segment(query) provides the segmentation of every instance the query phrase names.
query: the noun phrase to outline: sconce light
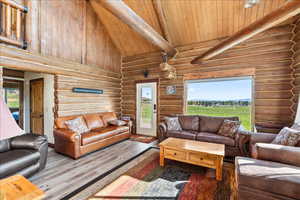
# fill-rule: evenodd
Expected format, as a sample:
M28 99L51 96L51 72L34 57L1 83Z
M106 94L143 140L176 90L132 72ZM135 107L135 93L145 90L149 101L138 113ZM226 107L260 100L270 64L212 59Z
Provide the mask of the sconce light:
M147 69L143 71L144 78L147 78L149 74L149 71Z

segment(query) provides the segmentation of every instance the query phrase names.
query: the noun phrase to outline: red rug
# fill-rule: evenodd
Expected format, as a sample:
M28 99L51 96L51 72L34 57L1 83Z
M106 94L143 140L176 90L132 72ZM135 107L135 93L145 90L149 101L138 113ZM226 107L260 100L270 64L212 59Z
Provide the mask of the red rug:
M166 167L159 167L159 152L154 150L151 155L134 167L95 194L90 200L95 199L145 199L160 199L201 200L232 200L236 199L234 188L234 171L232 166L228 167L224 167L223 174L223 181L219 182L214 179L214 171L208 170L204 168L174 161L168 161Z
M150 143L156 140L156 139L155 137L140 135L133 135L129 138L133 141L136 141L144 143Z

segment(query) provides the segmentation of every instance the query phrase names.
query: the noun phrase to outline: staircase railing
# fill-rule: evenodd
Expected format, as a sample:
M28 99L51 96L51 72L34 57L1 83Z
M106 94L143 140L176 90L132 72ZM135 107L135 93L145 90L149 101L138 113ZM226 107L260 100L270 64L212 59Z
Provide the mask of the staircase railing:
M12 0L0 0L0 43L4 43L16 46L25 49L27 48L27 44L25 40L25 16L28 11L27 7L24 6L19 4Z

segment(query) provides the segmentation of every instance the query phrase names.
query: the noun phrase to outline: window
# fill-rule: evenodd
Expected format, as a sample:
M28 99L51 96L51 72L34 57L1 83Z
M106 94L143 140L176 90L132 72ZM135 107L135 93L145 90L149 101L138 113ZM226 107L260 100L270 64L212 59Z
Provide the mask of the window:
M196 114L212 116L238 116L243 125L247 130L251 130L252 126L251 114L252 112L252 77L242 77L238 78L214 79L196 80L186 81L185 85L186 97L186 113L191 115Z

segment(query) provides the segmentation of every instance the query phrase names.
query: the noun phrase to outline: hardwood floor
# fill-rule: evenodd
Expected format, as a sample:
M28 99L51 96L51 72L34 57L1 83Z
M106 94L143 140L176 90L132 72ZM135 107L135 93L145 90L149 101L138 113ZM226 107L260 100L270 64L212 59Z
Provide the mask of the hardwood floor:
M74 160L61 154L57 154L51 147L49 150L48 159L46 167L43 171L30 178L32 182L45 191L47 200L51 200L68 199L85 188L92 183L97 181L126 163L147 150L151 147L151 145L133 141L127 140L87 155L77 160Z

